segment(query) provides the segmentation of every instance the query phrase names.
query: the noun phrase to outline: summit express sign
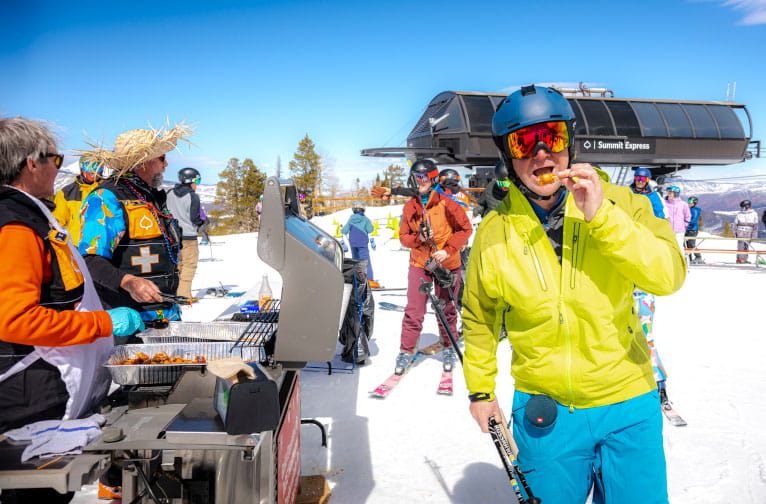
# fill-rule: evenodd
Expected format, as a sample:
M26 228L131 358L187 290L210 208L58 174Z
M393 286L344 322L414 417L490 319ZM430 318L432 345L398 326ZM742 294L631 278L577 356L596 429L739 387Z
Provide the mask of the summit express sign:
M655 154L655 139L646 139L642 138L636 139L627 138L619 139L613 139L580 137L578 141L581 153L598 153L621 154Z

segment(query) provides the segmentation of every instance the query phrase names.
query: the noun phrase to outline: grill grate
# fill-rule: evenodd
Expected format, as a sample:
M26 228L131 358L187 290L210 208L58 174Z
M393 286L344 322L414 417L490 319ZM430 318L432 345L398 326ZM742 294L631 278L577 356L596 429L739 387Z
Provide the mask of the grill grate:
M247 314L249 319L251 320L232 347L232 353L236 348L263 347L265 343L274 337L277 331L279 316L280 301L272 299L267 309Z

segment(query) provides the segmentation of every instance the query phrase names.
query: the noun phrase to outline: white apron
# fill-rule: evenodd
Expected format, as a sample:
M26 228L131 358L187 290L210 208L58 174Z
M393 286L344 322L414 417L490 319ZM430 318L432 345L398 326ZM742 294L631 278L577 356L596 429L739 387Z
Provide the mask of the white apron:
M113 337L99 337L93 343L55 347L35 346L35 350L26 356L5 372L0 375L0 383L9 377L25 369L39 358L58 368L69 395L63 420L80 418L106 396L111 382L110 375L104 365L113 347ZM83 298L75 309L83 312L103 310L102 306L83 258L69 239L67 242L76 264L72 266L79 270L84 279L84 289ZM68 231L59 224L45 205L36 198L14 187L14 189L24 194L38 206L47 218L53 228L69 236Z

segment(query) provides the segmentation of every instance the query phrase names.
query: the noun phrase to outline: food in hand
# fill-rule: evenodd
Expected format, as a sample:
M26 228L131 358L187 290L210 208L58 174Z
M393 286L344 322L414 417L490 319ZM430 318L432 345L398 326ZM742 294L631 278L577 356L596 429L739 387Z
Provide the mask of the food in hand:
M541 185L547 185L559 180L557 176L552 173L544 173L538 177L538 184Z
M206 357L201 355L197 355L192 359L185 359L179 356L170 357L164 352L159 352L150 357L150 356L143 352L138 351L133 358L120 359L111 364L118 365L133 365L156 364L203 364L207 362Z

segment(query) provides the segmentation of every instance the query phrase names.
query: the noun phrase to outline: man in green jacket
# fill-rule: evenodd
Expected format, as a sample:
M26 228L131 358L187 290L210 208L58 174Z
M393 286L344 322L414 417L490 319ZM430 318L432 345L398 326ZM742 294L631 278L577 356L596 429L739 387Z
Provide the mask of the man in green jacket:
M493 134L513 183L506 198L480 223L468 265L463 307L465 346L464 372L471 399L470 412L485 433L490 417L502 418L495 390L497 335L504 321L513 352L511 371L516 385L513 397L513 434L519 448L518 459L533 491L545 503L584 503L593 488L595 503L667 503L666 474L662 437L662 421L649 351L633 305L632 293L635 287L659 295L670 295L682 286L687 269L668 222L654 216L648 199L602 180L602 173L587 163L574 163L574 114L566 99L553 89L526 85L503 101L493 117Z

